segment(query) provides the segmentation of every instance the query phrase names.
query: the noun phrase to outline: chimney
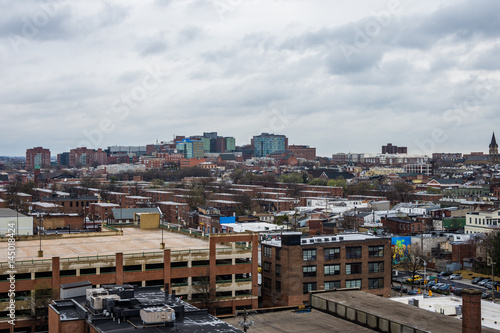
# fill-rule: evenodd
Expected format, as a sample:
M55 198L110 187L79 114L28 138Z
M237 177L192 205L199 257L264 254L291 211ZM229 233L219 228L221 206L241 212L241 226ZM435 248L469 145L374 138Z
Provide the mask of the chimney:
M481 297L482 291L475 289L463 289L462 292L462 333L481 333Z

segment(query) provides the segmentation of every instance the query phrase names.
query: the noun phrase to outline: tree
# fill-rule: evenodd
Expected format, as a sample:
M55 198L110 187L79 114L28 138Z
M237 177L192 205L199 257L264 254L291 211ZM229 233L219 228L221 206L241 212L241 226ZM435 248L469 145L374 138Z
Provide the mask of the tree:
M53 295L53 291L50 287L49 283L45 281L41 281L36 283L31 293L31 299L30 303L31 313L31 318L33 322L35 322L38 327L42 329L46 328L48 323L48 305L51 303Z
M99 186L99 182L96 177L90 176L85 176L84 178L83 176L80 182L81 192L82 195L89 195L90 193L90 189L93 188L98 188Z
M417 271L423 268L423 262L421 259L417 259L418 257L412 254L411 254L401 259L399 266L412 277L416 275Z
M202 187L195 186L188 192L187 197L187 203L190 207L190 209L195 210L199 209L197 208L199 207L205 207L209 198L209 193L205 191L206 190Z
M202 303L204 307L210 312L208 313L215 314L215 303L217 299L217 293L218 289L216 283L214 288L210 284L210 279L207 275L198 279L192 283L193 290L193 294L197 295L193 297L193 301Z
M280 181L286 183L303 183L303 173L299 172L294 172L296 173L284 174L280 176Z
M494 266L495 274L497 276L500 271L499 267L500 265L500 232L495 232L491 234L487 238L486 242L487 246L487 254L495 264Z
M337 178L338 179L328 181L327 186L340 187L342 187L344 190L344 192L347 188L347 184L346 180L342 177L341 176Z

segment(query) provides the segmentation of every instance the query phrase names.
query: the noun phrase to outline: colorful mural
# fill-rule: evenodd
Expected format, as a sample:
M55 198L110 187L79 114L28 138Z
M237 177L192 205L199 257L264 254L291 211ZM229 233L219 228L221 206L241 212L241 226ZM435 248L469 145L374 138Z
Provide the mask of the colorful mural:
M410 253L411 243L411 237L392 237L391 240L392 255L393 255L392 259L393 265L398 265L404 258L408 257Z

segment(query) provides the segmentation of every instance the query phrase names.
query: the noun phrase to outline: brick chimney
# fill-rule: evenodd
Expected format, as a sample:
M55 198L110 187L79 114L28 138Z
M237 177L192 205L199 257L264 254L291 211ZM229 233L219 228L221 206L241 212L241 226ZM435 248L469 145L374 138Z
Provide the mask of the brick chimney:
M462 333L481 333L481 296L482 292L479 290L470 288L462 290Z

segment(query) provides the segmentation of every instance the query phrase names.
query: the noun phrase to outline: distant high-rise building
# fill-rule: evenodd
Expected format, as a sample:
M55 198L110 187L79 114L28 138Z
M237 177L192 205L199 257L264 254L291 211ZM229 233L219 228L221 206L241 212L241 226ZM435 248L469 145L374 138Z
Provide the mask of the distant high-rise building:
M100 165L107 165L107 153L100 148L97 150L89 149L85 147L78 147L80 148L71 149L69 153L69 167L94 167Z
M26 170L32 170L36 169L50 166L50 161L51 155L50 150L40 147L34 147L26 150Z
M186 159L194 158L203 158L204 154L204 142L200 140L183 139L183 140L176 143L176 148L178 153L182 153Z
M382 146L382 154L407 154L407 147L402 147L394 146L390 143L386 144L388 145Z
M254 136L252 140L256 157L263 157L277 151L283 151L287 149L288 145L288 141L285 135L278 135L266 133L260 134L262 135Z
M228 152L234 152L236 148L235 142L235 138L233 137L225 137L225 151Z
M69 152L64 152L57 155L57 164L61 166L69 166Z

